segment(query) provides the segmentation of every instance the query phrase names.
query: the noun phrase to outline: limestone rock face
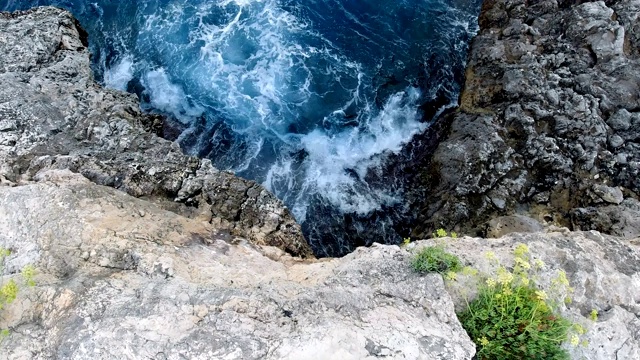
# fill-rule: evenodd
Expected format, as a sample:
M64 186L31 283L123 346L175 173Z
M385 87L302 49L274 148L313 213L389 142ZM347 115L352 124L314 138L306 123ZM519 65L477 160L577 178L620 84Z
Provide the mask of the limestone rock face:
M474 233L487 221L496 216L520 213L550 224L559 224L577 230L593 229L622 236L637 236L640 232L636 219L640 218L636 204L640 193L640 43L640 0L599 1L559 1L485 0L480 18L481 31L473 41L459 110L443 121L450 121L450 131L429 160L422 179L412 187L422 194L419 221L413 236L423 236L440 227L466 233Z
M23 289L15 303L3 310L0 328L10 328L10 335L0 343L0 351L6 359L376 359L472 359L476 349L456 318L454 308L462 309L477 287L477 279L458 274L457 280L444 283L439 274L419 275L411 270L410 260L416 250L435 241L414 242L407 247L373 245L339 259L302 260L273 247L259 246L216 229L212 225L162 209L158 205L94 183L66 169L41 172L37 182L17 187L0 186L0 243L13 250L4 268L9 278L27 264L33 264L38 270L35 287ZM519 243L527 244L533 257L546 263L538 275L540 284L548 288L558 269L565 270L573 290L573 302L563 307L563 315L586 326L587 347L568 347L575 359L637 359L640 354L640 242L588 232L564 232L512 234L496 239L443 239L449 252L455 253L467 264L487 274L496 273L496 263L484 255L490 251L506 266L513 264L513 251ZM600 312L597 322L586 319L593 308Z
M408 253L396 246L377 246L359 249L345 258L311 262L292 257L277 248L256 246L242 239L218 232L211 225L164 210L156 205L104 186L95 185L80 175L65 170L44 173L41 182L17 187L0 187L0 243L14 250L7 263L7 273L14 273L27 263L38 268L37 286L23 291L17 301L3 311L0 328L10 327L11 333L0 345L3 359L371 359L383 357L393 359L470 359L476 350L455 316L453 303L439 275L420 276L410 270Z
M277 246L292 254L305 257L312 256L311 250L301 234L300 228L284 205L260 185L213 168L210 161L185 156L177 144L161 138L163 120L159 117L141 113L137 96L103 88L94 82L90 65L86 34L68 12L47 6L24 12L0 13L0 179L6 184L22 184L33 180L39 173L54 169L67 169L84 176L96 184L110 186L134 196L149 199L176 213L209 222L234 234L243 236L255 243Z

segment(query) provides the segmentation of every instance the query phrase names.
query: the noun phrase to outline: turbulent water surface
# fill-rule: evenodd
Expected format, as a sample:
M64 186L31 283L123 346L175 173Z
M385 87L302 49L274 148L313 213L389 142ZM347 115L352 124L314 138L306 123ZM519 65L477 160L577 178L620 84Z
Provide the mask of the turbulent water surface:
M287 204L301 224L317 255L340 255L368 242L398 242L403 234L393 221L403 210L402 179L386 179L381 170L386 155L399 152L413 136L425 130L434 114L457 101L469 39L477 29L476 20L482 0L131 0L47 0L0 0L0 10L24 9L38 5L55 5L72 11L89 33L96 77L108 87L139 93L145 109L171 115L184 129L177 139L187 153L211 159L218 168L233 170L237 175L261 182Z

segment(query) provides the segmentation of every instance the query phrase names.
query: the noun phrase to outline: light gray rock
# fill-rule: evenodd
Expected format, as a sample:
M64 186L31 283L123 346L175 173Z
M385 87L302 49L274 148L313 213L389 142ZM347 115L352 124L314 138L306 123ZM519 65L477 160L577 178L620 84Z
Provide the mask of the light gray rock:
M593 186L593 191L603 200L609 203L616 204L621 204L624 198L622 191L618 188L614 188L604 185L598 184Z
M94 81L90 65L86 34L68 12L50 6L22 12L0 13L0 130L0 176L13 184L27 183L43 171L68 169L86 177L96 184L110 186L137 197L145 197L176 213L210 222L234 234L243 236L255 243L277 246L295 255L310 257L312 253L291 213L278 199L258 184L213 168L210 161L185 156L177 144L161 138L164 123L160 117L141 113L136 95L102 88Z
M2 312L0 328L10 327L11 334L0 343L2 359L338 359L471 359L476 349L456 319L453 303L439 275L420 276L409 269L409 253L396 246L376 246L361 249L341 259L306 261L295 258L276 248L255 246L244 239L221 233L209 223L184 217L110 188L96 185L77 174L57 171L39 175L43 182L15 187L0 187L0 244L13 250L4 271L10 275L28 263L38 269L37 287L23 290L16 302Z

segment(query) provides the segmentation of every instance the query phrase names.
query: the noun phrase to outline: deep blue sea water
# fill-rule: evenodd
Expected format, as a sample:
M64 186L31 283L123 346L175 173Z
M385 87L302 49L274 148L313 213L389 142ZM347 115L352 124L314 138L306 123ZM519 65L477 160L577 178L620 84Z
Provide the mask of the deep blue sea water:
M177 139L187 154L210 158L218 168L232 170L238 175L262 183L286 203L305 230L305 234L318 255L343 255L358 245L380 242L397 243L404 235L394 225L388 211L402 212L403 200L402 179L386 178L381 169L388 154L399 153L405 144L428 127L433 115L455 104L460 92L469 40L477 30L477 18L482 0L136 0L126 1L104 0L0 0L0 10L24 9L39 5L53 5L71 10L89 34L96 78L108 87L135 92L141 97L143 109L170 115L186 128Z

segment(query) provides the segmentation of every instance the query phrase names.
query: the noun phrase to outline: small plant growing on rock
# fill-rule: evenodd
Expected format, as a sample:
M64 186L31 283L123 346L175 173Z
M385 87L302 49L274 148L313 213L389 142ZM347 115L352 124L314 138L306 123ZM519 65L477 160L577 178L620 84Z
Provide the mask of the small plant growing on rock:
M2 310L16 299L20 289L19 285L13 278L6 282L2 280L2 275L4 272L5 259L11 254L10 250L6 249L0 247L0 316ZM34 275L35 277L35 268L29 264L28 266L24 267L21 273L25 286L35 286ZM0 329L0 341L9 334L8 329Z
M568 359L568 353L560 346L568 339L573 346L579 344L579 337L585 330L580 325L574 324L560 316L556 310L557 301L567 302L571 289L565 273L561 271L552 282L551 296L536 286L534 272L545 265L539 260L532 262L527 246L520 244L515 251L515 263L512 272L500 265L495 276L489 278L481 285L477 298L468 304L468 308L458 316L463 326L478 348L477 356L479 360L498 359L504 360L513 359Z
M439 228L432 234L433 238L440 238L448 236L446 230Z
M409 237L403 239L402 246L406 246L410 244L411 242L411 238Z
M434 272L442 274L446 274L452 272L457 272L462 268L461 263L458 257L445 251L444 246L439 245L437 246L431 246L423 248L416 254L412 261L411 266L415 271L423 273L429 273Z
M435 232L432 233L432 237L435 238L441 238L449 236L450 237L456 239L458 236L459 235L455 232L446 233L448 232L442 228L438 228Z

